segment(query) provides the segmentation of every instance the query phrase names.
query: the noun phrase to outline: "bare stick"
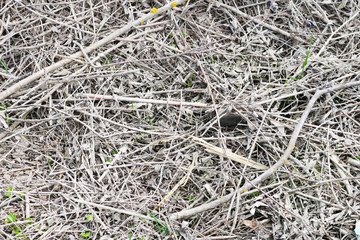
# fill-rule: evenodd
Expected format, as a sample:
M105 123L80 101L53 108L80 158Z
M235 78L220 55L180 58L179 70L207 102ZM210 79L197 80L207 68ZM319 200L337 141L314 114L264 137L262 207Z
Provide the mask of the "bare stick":
M280 167L286 163L292 152L294 150L296 141L303 126L310 112L318 98L322 95L330 92L337 91L343 89L360 85L360 81L357 81L344 84L340 84L333 87L328 88L321 90L317 90L316 92L310 100L307 106L294 130L286 150L277 163L271 167L262 174L250 182L246 182L240 189L223 197L220 199L199 206L194 208L181 211L177 213L172 214L170 217L171 220L175 220L188 217L216 207L231 200L232 197L239 192L245 192L269 177Z
M74 96L78 97L82 97L94 99L113 100L131 102L149 103L156 104L174 105L179 106L189 106L196 107L209 108L211 107L207 104L203 103L191 102L184 102L168 100L145 99L143 98L126 97L118 96L102 95L94 94L77 94Z
M184 3L184 0L175 0L165 5L159 9L152 9L151 12L119 29L115 31L108 36L83 49L84 50L71 55L70 56L51 65L37 72L17 83L13 85L4 91L0 93L0 101L11 95L20 89L45 75L47 73L55 71L57 69L62 67L80 57L83 56L83 52L87 54L113 40L117 37L127 32L135 26L139 25L152 18L158 15L167 11L172 7Z
M153 219L149 217L138 213L133 211L129 210L120 209L103 205L87 201L81 199L77 199L69 196L64 196L64 197L79 203L102 209L108 210L113 212L117 212L118 213L132 216L139 217L144 219L153 220Z

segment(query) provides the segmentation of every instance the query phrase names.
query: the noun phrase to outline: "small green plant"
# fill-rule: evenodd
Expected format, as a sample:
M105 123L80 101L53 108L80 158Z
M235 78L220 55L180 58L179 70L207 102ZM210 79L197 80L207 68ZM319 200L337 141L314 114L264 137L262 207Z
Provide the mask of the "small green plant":
M133 102L131 103L132 105L132 110L133 108L132 113L135 117L136 115L136 111L135 113Z
M103 64L112 63L111 59L107 56L106 55L107 60L104 60Z
M309 56L312 43L313 37L313 35L311 34L309 47L305 61L303 65L302 71L299 77L299 81L300 80L302 76L305 69L305 67L307 63ZM293 77L288 77L291 79L296 80L294 81L298 80L297 78Z
M88 214L87 217L87 221L92 221L93 219L93 215L92 214Z
M19 196L21 199L25 199L25 196L20 193Z
M89 232L82 232L81 235L82 237L86 238L90 236L92 234Z
M5 110L6 108L12 106L10 104L2 103L1 107L0 105L0 110ZM10 127L12 123L10 119L9 120L9 115L10 114L6 113L4 115L6 118L9 125Z
M259 194L257 191L255 192L253 192L250 197L250 199L257 197Z
M155 220L155 224L154 224L149 221L145 219L141 218L140 219L152 225L158 229L160 233L163 233L164 232L168 234L170 233L169 229L160 221L151 213L147 211L146 212Z
M131 240L132 236L132 230L133 224L131 224L130 235L129 236L129 240Z
M191 87L193 79L193 72L191 72L190 77L185 81L187 81L188 87Z
M11 195L11 191L13 191L13 189L14 188L10 187L8 188L8 192L5 192L4 197L10 197Z
M148 120L153 127L154 127L154 125L151 120L149 116L145 113L148 119Z
M112 155L115 155L119 152L117 150L113 150L112 153ZM108 157L104 160L107 162L111 162L111 158L109 157Z
M89 222L93 220L93 216L92 214L88 214L86 217L87 221L86 225L88 226ZM89 232L82 232L81 235L82 237L86 238L90 236L92 234Z
M360 156L356 156L355 158L360 161Z
M194 196L189 196L188 199L190 201L192 201L194 198Z
M340 92L337 99L338 100L338 104L342 103L342 95Z
M7 74L9 74L8 70L6 66L2 60L0 58L0 62L4 68Z
M23 227L18 224L17 223L17 218L15 214L9 213L7 219L5 221L6 224L10 223L12 224L11 227L15 233L16 237L17 236L21 234L21 237L27 240L27 239L24 232L23 231ZM29 217L25 219L31 222L28 223L28 224L32 224L32 219Z

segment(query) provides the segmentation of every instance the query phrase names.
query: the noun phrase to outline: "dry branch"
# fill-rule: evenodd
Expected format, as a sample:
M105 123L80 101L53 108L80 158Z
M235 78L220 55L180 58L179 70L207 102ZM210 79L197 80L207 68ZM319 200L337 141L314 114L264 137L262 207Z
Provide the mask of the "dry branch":
M300 119L293 132L290 140L288 144L287 148L284 153L281 157L276 164L271 167L262 174L250 182L245 183L241 188L225 196L220 199L210 202L191 209L187 209L171 215L169 219L174 220L190 217L191 216L216 207L231 200L233 196L239 192L243 192L247 191L260 183L271 176L273 174L283 165L287 162L292 152L295 148L296 141L303 126L309 114L318 98L323 95L330 92L337 91L343 89L360 85L360 81L337 85L336 86L317 91L310 100Z
M211 107L207 104L201 103L185 102L181 102L170 100L160 100L152 99L136 98L132 97L112 96L107 95L89 94L78 94L75 96L80 98L80 97L92 99L113 100L119 101L134 102L143 103L162 104L167 105L184 106L188 106L206 108Z
M115 39L117 37L127 32L134 27L141 24L150 19L158 15L167 11L174 6L181 4L185 2L184 0L175 0L165 5L156 11L152 11L149 13L138 19L115 31L108 36L83 49L83 51L80 51L65 58L52 65L45 68L37 72L15 84L4 91L0 93L0 100L2 100L29 84L45 75L46 74L64 66L72 62L82 56L83 56L83 52L87 54L104 45Z

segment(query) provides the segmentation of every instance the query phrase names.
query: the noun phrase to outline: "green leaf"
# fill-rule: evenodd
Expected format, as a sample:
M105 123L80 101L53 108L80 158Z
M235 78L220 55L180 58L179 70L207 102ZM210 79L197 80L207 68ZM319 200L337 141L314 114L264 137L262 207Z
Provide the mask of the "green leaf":
M109 58L111 57L106 56L110 64L111 63L112 63L111 59Z
M154 126L149 116L145 113L148 119L148 120L152 126Z
M169 234L170 233L167 227L152 214L152 213L147 211L148 214L155 220L157 224L154 226L161 232L165 232Z
M260 194L257 192L255 192L251 194L250 198L253 198L258 196Z
M4 68L7 74L9 73L7 68L3 61L0 59L0 62Z
M11 195L11 193L10 193L13 189L14 188L10 187L8 189L9 192L7 192L3 195L6 197L10 197Z
M92 214L88 214L87 216L87 220L90 221L94 220L93 219L93 215Z
M90 236L91 233L87 232L85 233L81 233L81 236L86 237Z
M33 223L32 220L33 219L29 217L27 218L25 219L29 221L32 221L28 223L28 224L32 224Z
M16 220L16 215L15 214L11 214L11 212L8 216L8 220L11 222L15 222Z

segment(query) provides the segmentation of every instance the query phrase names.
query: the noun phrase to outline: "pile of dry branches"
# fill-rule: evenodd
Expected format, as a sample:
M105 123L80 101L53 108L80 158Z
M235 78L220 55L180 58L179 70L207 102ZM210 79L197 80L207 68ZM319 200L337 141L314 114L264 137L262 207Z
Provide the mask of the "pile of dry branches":
M93 0L89 1L8 1L0 1L0 230L0 239L305 239L355 239L355 223L360 220L360 78L360 9L357 1L205 1L132 1ZM235 127L222 126L221 119L224 115L242 118Z

